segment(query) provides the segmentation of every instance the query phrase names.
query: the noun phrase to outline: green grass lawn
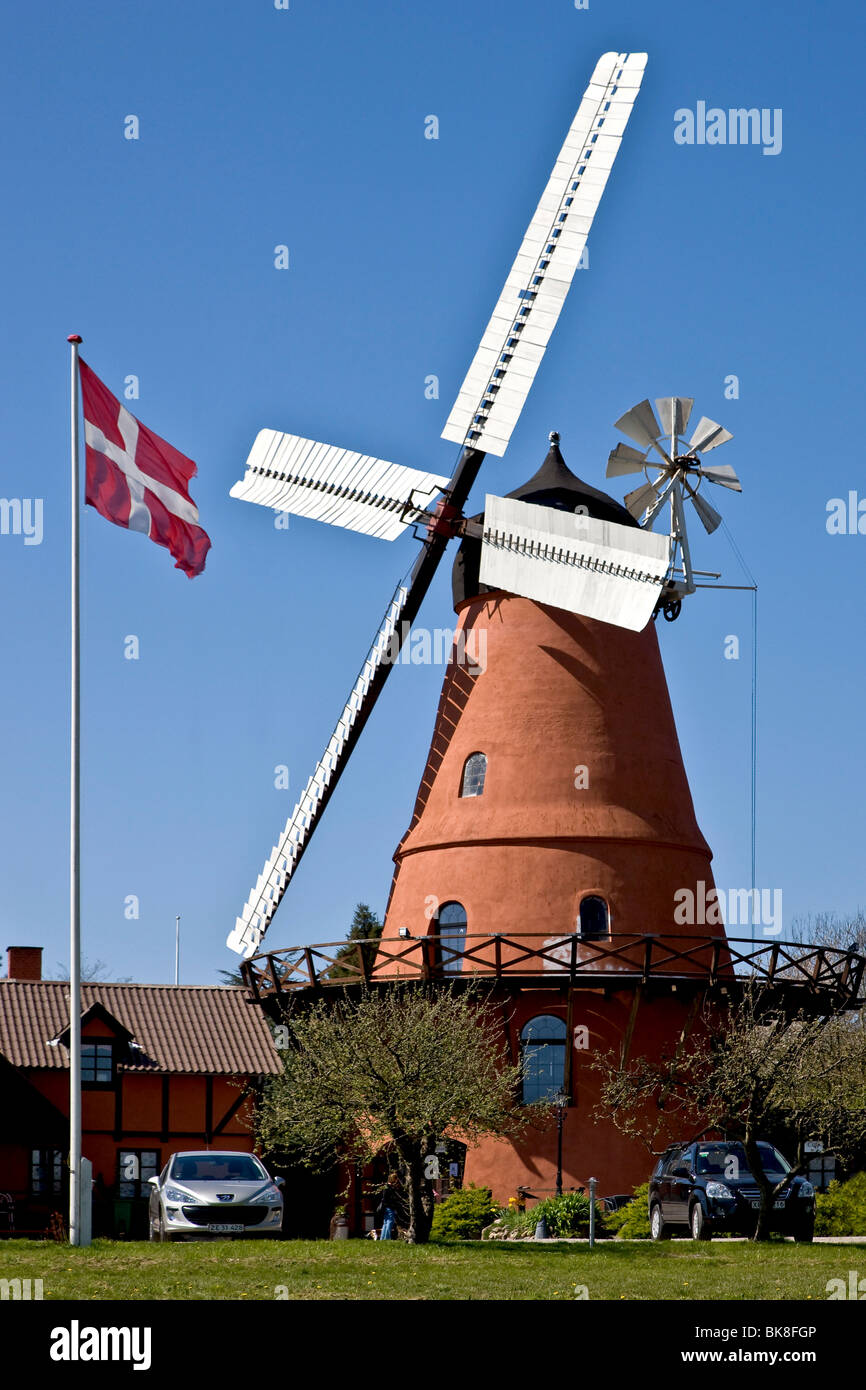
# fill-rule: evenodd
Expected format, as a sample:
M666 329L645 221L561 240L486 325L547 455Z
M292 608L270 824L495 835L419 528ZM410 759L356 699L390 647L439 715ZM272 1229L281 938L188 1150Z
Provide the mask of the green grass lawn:
M825 1300L827 1280L846 1276L865 1251L844 1246L676 1241L659 1246L638 1242L605 1242L591 1254L586 1246L484 1243L434 1244L422 1247L364 1241L213 1242L167 1245L99 1240L87 1249L73 1249L62 1244L17 1240L0 1244L0 1278L42 1278L45 1299L104 1300L274 1300L277 1286L284 1286L290 1300L497 1300L574 1299L576 1286L587 1286L589 1299L619 1300L766 1299Z

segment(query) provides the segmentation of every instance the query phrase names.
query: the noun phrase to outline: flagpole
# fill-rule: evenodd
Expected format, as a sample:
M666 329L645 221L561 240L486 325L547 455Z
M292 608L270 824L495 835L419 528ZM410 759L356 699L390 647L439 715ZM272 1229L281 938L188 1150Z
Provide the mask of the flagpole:
M72 1246L81 1245L81 1161L82 1157L81 1084L80 873L80 701L79 488L79 432L78 349L82 340L79 335L70 335L71 465L71 684L70 711L70 971L69 994L70 1020L69 1185L69 1239Z

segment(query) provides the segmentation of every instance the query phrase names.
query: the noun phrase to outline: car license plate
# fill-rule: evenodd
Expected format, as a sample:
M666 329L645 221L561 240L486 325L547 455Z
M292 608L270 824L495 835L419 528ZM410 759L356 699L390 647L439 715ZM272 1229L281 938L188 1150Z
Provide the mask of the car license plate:
M230 1233L239 1233L243 1232L244 1228L242 1224L211 1224L208 1229L213 1233L225 1234Z
M785 1198L780 1200L776 1200L773 1204L774 1209L784 1209L786 1202ZM751 1206L755 1209L760 1209L760 1200L751 1200Z

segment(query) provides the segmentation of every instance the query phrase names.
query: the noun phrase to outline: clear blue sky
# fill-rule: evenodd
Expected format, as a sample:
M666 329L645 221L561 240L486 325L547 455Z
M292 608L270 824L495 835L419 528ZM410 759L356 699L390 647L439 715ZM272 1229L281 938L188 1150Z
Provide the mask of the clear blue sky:
M743 496L720 495L726 519L760 584L759 884L784 890L785 916L863 904L864 537L826 534L827 499L866 489L861 451L863 380L862 6L849 1L800 10L778 0L696 5L605 0L478 3L332 0L153 3L95 0L85 6L19 7L4 25L3 178L2 496L44 498L44 543L0 535L3 629L0 944L44 944L47 971L67 954L68 332L84 335L83 355L118 395L129 373L142 383L132 412L200 464L192 491L214 544L204 577L188 582L161 548L84 513L84 953L137 980L171 979L175 913L183 916L182 980L205 983L236 962L223 940L328 736L391 589L417 552L411 534L392 546L300 521L276 532L269 512L228 498L258 428L284 429L448 474L457 452L438 435L595 61L607 49L649 52L648 73L569 300L505 459L487 461L474 500L515 487L536 469L554 427L571 468L600 486L617 416L643 396L684 393L737 436L722 452L743 478ZM395 673L267 939L274 946L342 937L358 899L384 910L395 844L406 827L429 739L442 669L405 666ZM749 884L750 603L744 594L698 594L660 635L688 771L720 887ZM783 151L674 144L674 111L697 105L783 109ZM696 564L743 582L725 538L692 528ZM430 628L453 622L446 564L421 614ZM741 660L723 659L725 635L741 636ZM291 270L273 269L274 245L290 246ZM291 790L274 789L274 766L290 766ZM140 140L122 138L126 115L140 117ZM140 638L140 661L124 660L126 635ZM723 399L726 375L739 375L740 399ZM439 375L441 399L425 400L424 378ZM439 141L423 139L426 115L439 116ZM140 919L123 917L128 894L140 898Z

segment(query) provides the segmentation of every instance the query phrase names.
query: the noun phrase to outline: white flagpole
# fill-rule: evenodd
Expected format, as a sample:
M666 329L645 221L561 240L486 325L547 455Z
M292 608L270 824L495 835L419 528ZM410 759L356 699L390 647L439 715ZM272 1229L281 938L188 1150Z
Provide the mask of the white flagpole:
M69 1188L69 1239L72 1246L81 1245L81 1175L82 1143L81 1103L81 990L80 967L80 637L79 614L79 531L80 511L79 488L79 396L78 349L82 340L79 335L70 335L71 459L71 629L70 776L70 972L69 995L70 1019Z

